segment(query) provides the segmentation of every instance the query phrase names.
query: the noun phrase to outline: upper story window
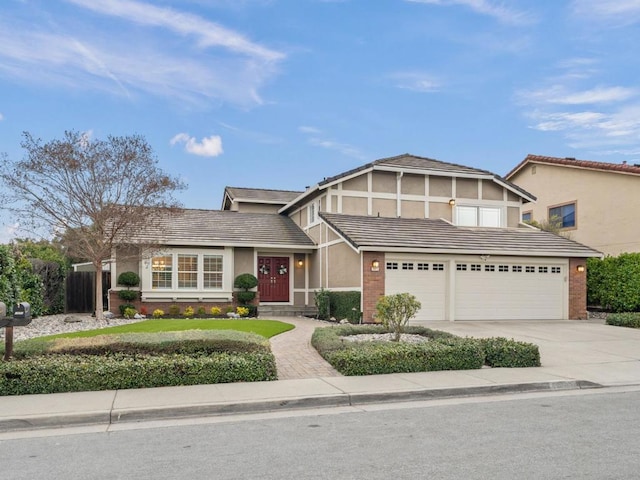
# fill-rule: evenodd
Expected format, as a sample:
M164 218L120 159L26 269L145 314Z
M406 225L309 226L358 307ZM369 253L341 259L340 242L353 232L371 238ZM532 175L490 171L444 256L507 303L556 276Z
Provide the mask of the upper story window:
M548 209L549 219L552 223L557 217L558 225L562 228L570 228L576 226L576 218L575 214L576 210L576 204L574 202L554 207Z
M522 215L522 222L530 222L532 219L532 212L530 211L526 212L523 212Z
M470 226L493 227L502 227L501 214L501 208L497 207L464 206L463 206L456 206L456 224L459 226Z
M311 225L319 222L319 213L321 205L321 200L315 200L309 204L307 208L308 216L308 224Z

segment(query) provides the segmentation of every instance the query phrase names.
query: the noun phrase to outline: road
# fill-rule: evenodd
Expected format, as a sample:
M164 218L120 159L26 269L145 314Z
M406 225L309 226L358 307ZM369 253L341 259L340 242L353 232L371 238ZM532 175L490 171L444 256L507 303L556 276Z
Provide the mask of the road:
M638 388L625 391L606 391L485 398L374 406L364 409L320 410L312 412L199 420L197 425L178 422L169 426L138 425L135 429L47 436L43 433L0 437L0 463L3 477L9 479L155 479L550 479L636 479L640 477L640 392Z

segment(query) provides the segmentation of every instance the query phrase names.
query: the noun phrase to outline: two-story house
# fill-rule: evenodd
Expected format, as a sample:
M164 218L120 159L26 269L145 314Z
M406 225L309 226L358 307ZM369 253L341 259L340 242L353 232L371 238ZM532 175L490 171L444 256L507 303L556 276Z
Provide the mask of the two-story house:
M257 276L260 305L282 304L302 307L314 304L314 292L321 288L362 292L363 321L374 322L375 305L380 295L403 292L413 293L423 305L416 320L568 319L586 318L585 259L601 253L578 243L519 223L522 204L536 199L526 191L492 172L406 154L378 160L329 178L301 192L226 187L222 210L185 210L150 231L138 233L114 253L113 285L119 273L128 270L140 272L142 301L150 309L174 303L208 306L231 301L234 276L248 272ZM132 251L146 242L163 246L148 253L118 261L119 251ZM117 308L117 295L112 291L110 308Z
M640 208L640 165L619 164L535 155L529 155L506 175L506 179L530 191L535 192L537 203L528 202L523 205L522 219L543 222L555 217L558 221L561 232L565 232L570 238L609 255L617 255L624 252L640 252L640 225L633 217Z

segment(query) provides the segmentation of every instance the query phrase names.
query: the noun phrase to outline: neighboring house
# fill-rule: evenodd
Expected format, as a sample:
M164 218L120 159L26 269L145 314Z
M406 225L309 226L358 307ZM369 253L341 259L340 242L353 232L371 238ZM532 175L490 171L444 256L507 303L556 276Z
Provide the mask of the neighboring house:
M607 254L616 255L625 252L640 252L640 224L632 219L640 207L640 165L618 164L534 155L529 155L508 174L506 179L535 194L537 198L537 203L524 203L522 211L522 220L548 221L553 216L558 217L562 232L566 232L569 238Z
M258 291L260 306L283 305L303 307L314 304L314 292L322 288L338 291L361 291L364 322L374 322L375 304L381 295L409 291L423 303L416 320L566 319L586 318L586 286L585 259L601 253L568 239L520 224L521 204L536 200L527 191L491 172L406 154L382 159L329 178L301 192L226 187L222 210L185 210L149 231L131 235L131 244L116 248L113 285L119 273L132 269L142 277L141 298L148 311L174 303L196 307L231 302L234 277L241 273L253 273L259 280ZM155 243L164 247L151 253L134 256L138 244ZM118 299L115 290L111 295L110 309L117 310Z

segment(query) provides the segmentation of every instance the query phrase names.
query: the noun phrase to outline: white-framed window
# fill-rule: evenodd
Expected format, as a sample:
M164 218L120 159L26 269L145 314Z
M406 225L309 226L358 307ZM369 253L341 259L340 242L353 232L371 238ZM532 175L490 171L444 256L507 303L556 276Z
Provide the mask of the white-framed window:
M500 227L502 226L502 209L498 207L466 206L456 206L456 225L461 226Z
M308 224L311 225L318 223L320 221L319 214L321 207L321 200L319 199L310 203L307 208L308 216Z
M225 278L229 273L224 270L226 262L224 258L228 255L223 249L215 250L186 250L180 251L166 252L160 253L150 259L150 275L147 280L143 281L143 288L149 288L155 290L200 291L222 290L225 285Z

